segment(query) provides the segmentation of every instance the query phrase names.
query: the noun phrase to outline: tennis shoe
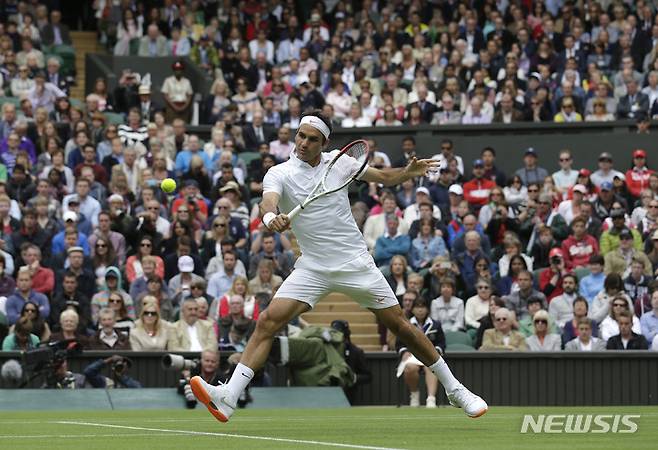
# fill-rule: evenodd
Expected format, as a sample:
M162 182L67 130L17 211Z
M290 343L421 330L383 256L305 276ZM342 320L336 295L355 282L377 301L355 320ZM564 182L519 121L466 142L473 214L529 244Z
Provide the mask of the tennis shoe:
M206 406L208 410L215 418L221 422L227 422L234 411L236 407L236 402L229 393L227 385L221 384L218 386L213 386L204 381L200 376L194 376L190 381L191 388L197 400Z
M451 405L458 408L462 408L468 417L475 418L482 416L488 411L488 404L480 397L474 394L461 384L460 385L450 392L451 393L446 392L447 397Z

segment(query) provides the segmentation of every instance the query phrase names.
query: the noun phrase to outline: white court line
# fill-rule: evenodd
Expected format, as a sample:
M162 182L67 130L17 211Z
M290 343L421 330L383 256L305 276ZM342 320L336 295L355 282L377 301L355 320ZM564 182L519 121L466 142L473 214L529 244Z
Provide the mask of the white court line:
M100 427L126 429L167 433L203 436L213 436L233 438L270 441L291 443L300 444L307 444L334 447L362 449L365 450L402 450L402 449L351 444L347 444L309 440L304 440L246 435L225 433L207 432L183 430L151 428L97 423L70 421L57 421L53 423L72 425L79 425Z
M0 439L33 439L56 438L70 439L73 438L86 438L109 437L138 437L161 436L165 436L169 433L124 433L122 434L63 434L41 435L0 435Z

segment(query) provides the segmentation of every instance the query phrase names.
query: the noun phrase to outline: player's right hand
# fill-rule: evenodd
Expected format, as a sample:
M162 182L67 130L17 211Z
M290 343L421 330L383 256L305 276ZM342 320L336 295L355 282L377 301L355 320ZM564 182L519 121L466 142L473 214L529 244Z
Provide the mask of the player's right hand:
M279 214L271 221L268 228L272 231L278 232L282 232L286 230L290 227L290 220L286 214Z

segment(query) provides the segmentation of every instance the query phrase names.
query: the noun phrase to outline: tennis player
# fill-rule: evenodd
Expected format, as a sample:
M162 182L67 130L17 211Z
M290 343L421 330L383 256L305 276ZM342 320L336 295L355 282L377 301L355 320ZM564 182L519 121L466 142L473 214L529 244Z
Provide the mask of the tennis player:
M289 277L285 279L268 308L260 315L255 329L229 382L219 386L211 386L200 377L191 378L191 387L198 400L206 406L213 416L222 422L227 422L235 410L237 400L254 375L265 363L271 348L274 334L294 318L312 308L322 297L331 292L341 292L351 297L363 307L371 310L384 325L403 341L414 356L429 368L443 385L450 403L456 407L461 407L469 417L478 417L486 413L488 406L484 400L471 392L456 379L443 359L425 335L405 318L394 294L367 249L365 241L352 216L347 189L322 197L310 204L291 222L286 214L305 199L321 179L326 168L338 151L322 152L327 146L332 129L330 121L317 110L302 116L295 138L295 148L287 162L272 167L263 178L263 195L260 210L264 224L272 231L282 232L291 227L297 239L302 253ZM367 166L356 177L361 180L393 186L415 177L427 175L429 171L436 170L438 161L413 158L405 168L378 169ZM342 156L332 170L358 171L362 167L354 158Z

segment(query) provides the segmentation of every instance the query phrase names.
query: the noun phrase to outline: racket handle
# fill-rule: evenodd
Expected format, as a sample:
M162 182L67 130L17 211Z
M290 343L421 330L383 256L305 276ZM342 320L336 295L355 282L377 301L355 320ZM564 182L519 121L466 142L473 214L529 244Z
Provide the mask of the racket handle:
M302 209L301 205L299 205L294 208L294 209L290 211L287 215L290 221L292 221L295 216L299 214L299 213Z

